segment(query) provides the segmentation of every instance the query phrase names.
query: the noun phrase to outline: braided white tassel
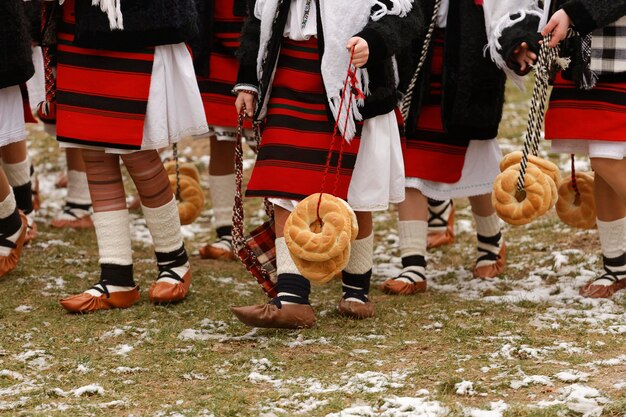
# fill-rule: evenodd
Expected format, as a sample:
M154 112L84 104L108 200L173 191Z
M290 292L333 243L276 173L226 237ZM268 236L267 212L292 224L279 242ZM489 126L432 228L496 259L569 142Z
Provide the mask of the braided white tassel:
M92 0L92 6L100 6L101 10L106 13L109 20L111 30L124 30L123 21L123 17L121 11L121 0Z

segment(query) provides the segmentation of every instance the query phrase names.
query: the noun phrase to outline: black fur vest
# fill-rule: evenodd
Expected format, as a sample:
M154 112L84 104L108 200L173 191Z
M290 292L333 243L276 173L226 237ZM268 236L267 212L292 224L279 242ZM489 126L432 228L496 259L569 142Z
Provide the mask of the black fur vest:
M0 45L0 89L26 82L34 73L34 69L32 61L31 38L29 30L29 24L25 14L23 0L1 0L0 5Z

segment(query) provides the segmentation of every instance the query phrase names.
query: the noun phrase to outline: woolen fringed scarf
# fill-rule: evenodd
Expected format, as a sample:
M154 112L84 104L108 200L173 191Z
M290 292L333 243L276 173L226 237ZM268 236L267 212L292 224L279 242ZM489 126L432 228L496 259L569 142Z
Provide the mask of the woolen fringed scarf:
M348 96L344 101L344 108L340 110L341 94L350 60L350 54L346 50L345 46L348 40L363 29L371 19L376 21L388 15L406 16L413 6L413 0L387 0L385 4L377 0L365 0L337 1L321 0L319 13L325 42L321 65L321 71L329 105L336 120L340 114L339 127L349 141L356 134L356 122L363 119L359 110L364 104L364 100L356 100L351 104L349 120L345 124L348 111ZM273 25L281 0L257 0L254 14L261 22L260 46L257 62L257 69L259 80L263 79L262 66L274 28ZM367 69L357 69L356 76L362 91L367 95L369 82ZM259 115L260 119L265 116L267 108L263 108ZM372 13L373 6L380 6L376 11ZM386 5L391 4L391 8Z

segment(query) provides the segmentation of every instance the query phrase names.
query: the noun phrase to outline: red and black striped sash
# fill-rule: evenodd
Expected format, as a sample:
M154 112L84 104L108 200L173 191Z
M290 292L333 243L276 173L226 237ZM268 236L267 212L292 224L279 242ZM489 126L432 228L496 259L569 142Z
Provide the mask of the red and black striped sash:
M284 39L268 105L268 112L261 145L246 195L251 196L278 197L299 200L316 192L320 192L334 125L327 111L327 100L321 75L317 40L313 38L308 41L298 42ZM360 141L360 132L350 143L344 145L344 152L340 169L336 196L346 199ZM327 192L332 192L340 150L335 148L331 158ZM359 132L362 124L358 124Z
M67 0L63 7L63 18L59 28L58 40L57 93L57 137L59 141L96 146L103 146L124 149L140 149L143 137L143 130L149 93L154 56L154 49L126 52L90 49L73 46L75 17L73 0Z
M616 141L626 141L626 82L618 83L598 82L592 90L579 90L572 81L564 80L559 73L555 80L546 117L546 139L574 139Z
M444 129L442 121L442 97L444 44L445 32L437 29L433 38L433 45L432 58L429 76L429 90L421 107L416 129L413 134L407 135L406 140L403 145L403 153L405 165L405 176L446 183L454 183L460 179L469 140L461 138L451 137Z

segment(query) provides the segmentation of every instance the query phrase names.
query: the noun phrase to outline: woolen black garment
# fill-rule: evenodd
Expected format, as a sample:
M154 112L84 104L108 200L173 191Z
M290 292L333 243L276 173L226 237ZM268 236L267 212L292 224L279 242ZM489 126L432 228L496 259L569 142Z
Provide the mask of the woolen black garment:
M4 88L25 82L33 76L34 72L34 67L32 61L31 38L29 30L29 23L24 10L23 0L0 0L0 88Z
M483 10L481 6L477 6L474 0L456 0L450 2L445 33L443 72L442 115L443 126L447 133L465 143L469 139L492 139L497 136L499 124L501 120L504 96L505 75L483 51L487 41ZM401 83L401 91L405 91L416 69L422 48L424 36L428 23L422 27L422 35L405 51L398 54ZM423 68L413 97L408 119L406 122L407 134L415 132L421 106L428 94L430 78L429 73L431 53ZM426 22L430 22L434 7L434 0L426 0L419 2L426 17Z
M121 10L123 17L124 30L111 30L107 16L99 7L91 5L91 0L76 0L75 9L76 15L75 38L74 45L89 48L124 51L140 49L145 47L178 43L187 41L198 34L197 19L197 13L194 0L121 0Z
M220 0L195 0L196 8L198 15L197 23L198 29L198 35L188 41L193 52L195 73L200 76L208 76L210 65L210 56L213 51L214 47L213 43L214 39L214 19L213 15L215 8L215 2ZM247 15L247 0L235 0L233 14L242 17Z
M556 3L554 9L563 9L571 19L575 30L583 36L612 23L626 15L626 0L562 0ZM511 59L513 52L522 42L526 42L534 52L538 52L541 35L537 33L539 22L538 16L527 16L524 20L504 30L500 39L502 55L512 69L519 73L519 65ZM568 69L563 72L563 78L570 80L577 80L584 69L584 65L581 61L581 40L578 36L561 42L561 56L571 58L571 63ZM626 74L608 74L599 76L599 81L626 81Z
M418 28L423 25L423 17L419 8L414 7L413 11L403 18L393 15L388 15L375 22L371 20L360 33L353 34L367 40L370 50L370 56L366 66L370 80L369 86L370 94L366 97L364 107L360 110L364 120L392 112L397 105L399 96L396 87L392 57L400 51L407 48L413 37L418 35ZM290 0L284 0L279 11L278 16L272 29L272 37L269 42L267 57L263 66L263 79L258 81L256 68L260 34L260 21L252 15L248 17L243 29L240 48L237 54L240 62L240 66L237 83L248 84L260 87L259 103L263 103L268 90L271 77L278 58L290 3ZM324 33L318 13L317 26L317 35L320 54L320 63L324 52ZM254 10L256 0L249 0L248 10ZM319 0L315 1L319 11ZM328 115L331 114L327 104ZM257 107L257 115L261 109Z

